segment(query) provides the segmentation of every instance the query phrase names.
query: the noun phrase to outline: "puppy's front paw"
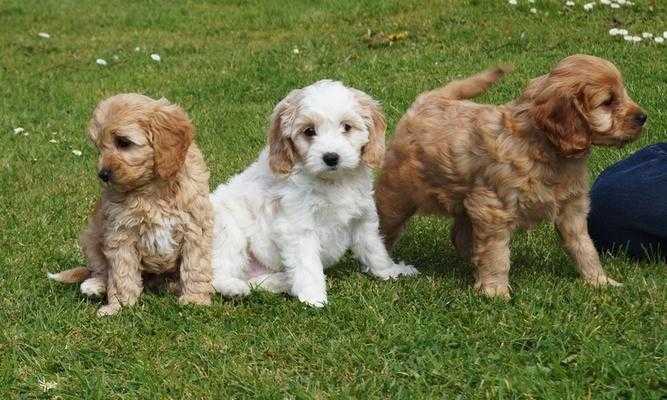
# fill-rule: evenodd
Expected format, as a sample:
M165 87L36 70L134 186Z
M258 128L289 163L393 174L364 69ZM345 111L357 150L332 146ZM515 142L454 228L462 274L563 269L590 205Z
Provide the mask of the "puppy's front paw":
M179 297L179 303L183 305L191 304L196 305L211 305L211 299L209 295L205 294L184 294Z
M297 295L298 299L302 302L308 305L316 308L320 308L324 307L327 303L327 296L326 292L324 292L313 290L309 290L304 292Z
M589 285L595 287L604 287L606 286L619 287L623 286L623 284L614 280L608 276L604 275L599 275L594 277L588 278L584 278L584 281Z
M101 307L97 312L98 317L109 316L113 315L120 311L121 307L119 304L108 304L106 305Z
M212 283L215 290L225 297L243 297L249 295L251 291L250 285L245 281L240 279L234 278L219 278L214 279Z
M505 284L484 283L479 281L475 283L474 287L476 291L488 297L493 298L497 298L503 300L510 300L509 286Z
M106 284L102 278L97 277L93 277L87 279L81 283L80 288L81 293L89 297L99 297L106 292Z
M411 276L418 275L419 271L411 265L407 265L402 262L394 264L388 268L380 270L373 270L373 275L383 280L393 279L397 279L401 276Z

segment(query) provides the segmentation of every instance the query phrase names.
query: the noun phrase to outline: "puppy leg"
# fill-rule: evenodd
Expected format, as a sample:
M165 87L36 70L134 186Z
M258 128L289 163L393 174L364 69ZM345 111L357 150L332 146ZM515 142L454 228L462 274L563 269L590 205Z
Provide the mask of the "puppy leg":
M101 296L106 292L108 272L108 263L103 253L101 240L103 236L101 229L102 225L102 216L101 210L98 206L88 225L79 238L80 246L87 261L87 268L91 273L89 277L81 283L80 290L83 294L89 297L96 297Z
M352 228L352 250L356 257L360 260L364 267L364 272L369 272L373 275L383 280L393 278L397 278L401 275L408 276L418 274L418 271L412 266L401 263L394 263L390 257L379 234L379 226L377 217L374 208L367 217L356 223Z
M468 197L463 201L472 226L472 250L470 259L475 268L475 289L490 297L509 298L509 286L510 254L509 245L511 234L511 218L494 193L483 189L481 189L470 193Z
M222 216L222 211L216 211L216 220L214 228L212 257L213 277L212 283L215 290L225 297L229 297L246 296L250 294L251 290L250 286L244 277L249 261L249 256L247 251L248 245L247 239L242 231L238 227L234 221Z
M324 267L321 261L319 252L320 244L314 233L310 232L295 232L292 234L285 234L283 231L279 236L279 246L281 250L281 258L287 273L291 280L290 294L296 297L301 301L311 306L319 308L327 304L326 282L324 272Z
M107 280L107 300L108 304L104 306L98 311L98 316L111 315L119 311L121 306L131 306L135 304L143 289L141 273L141 263L135 248L136 241L132 238L128 238L126 234L119 234L113 236L107 237L103 251L106 258L109 264L109 272Z
M380 231L387 249L391 249L400 235L406 222L416 211L416 207L411 198L400 189L394 187L390 177L392 171L385 171L379 179L375 189L375 196L377 211L379 218Z
M602 268L598 254L588 233L587 219L587 215L589 207L589 201L587 197L583 196L563 205L561 211L556 220L556 226L561 237L563 245L575 263L578 270L585 282L593 286L620 286L621 284L608 276Z
M459 256L469 261L472 253L472 227L469 217L464 213L456 215L454 223L451 230L451 240Z
M182 247L180 271L181 293L179 300L180 304L191 304L208 305L212 302L210 296L213 291L212 282L211 248L212 244L212 214L210 202L206 197L205 199L192 205L193 210L197 210L194 222L188 225L184 237L184 242Z

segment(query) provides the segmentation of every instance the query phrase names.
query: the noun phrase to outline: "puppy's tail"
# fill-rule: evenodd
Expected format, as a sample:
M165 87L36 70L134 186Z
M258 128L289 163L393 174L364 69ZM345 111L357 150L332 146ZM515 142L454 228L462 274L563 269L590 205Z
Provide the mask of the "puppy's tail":
M470 77L459 80L453 81L448 84L437 91L439 96L449 99L468 99L476 97L488 89L506 74L512 71L512 67L508 65L499 65L488 69Z
M47 273L48 278L59 282L66 283L79 283L85 280L90 277L90 271L85 267L78 267L56 273Z

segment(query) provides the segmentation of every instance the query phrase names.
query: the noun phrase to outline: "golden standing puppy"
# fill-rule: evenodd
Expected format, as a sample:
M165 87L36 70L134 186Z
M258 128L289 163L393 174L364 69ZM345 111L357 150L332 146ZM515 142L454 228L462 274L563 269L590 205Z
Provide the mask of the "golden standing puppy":
M510 235L516 228L530 228L544 219L554 222L568 251L585 281L595 286L619 284L605 274L587 230L587 215L589 207L587 167L586 163L591 145L622 146L639 136L647 116L628 95L619 72L609 61L586 55L574 55L561 60L550 73L532 80L520 98L502 106L482 105L463 100L480 94L506 72L499 67L420 95L398 124L394 139L389 148L381 176L376 186L376 197L381 229L389 247L395 242L406 220L416 213L444 214L455 217L451 238L459 254L471 260L476 270L475 288L489 296L509 297Z
M135 303L143 290L142 272L154 274L177 272L180 276L180 303L210 304L212 270L211 261L212 207L209 200L208 171L199 149L193 141L194 129L185 112L179 107L164 99L156 100L137 94L120 94L100 102L94 112L89 127L89 137L99 151L98 175L102 183L102 195L80 240L88 265L48 276L54 280L71 283L83 281L80 291L89 296L101 295L106 291L108 304L99 309L98 315L109 315Z

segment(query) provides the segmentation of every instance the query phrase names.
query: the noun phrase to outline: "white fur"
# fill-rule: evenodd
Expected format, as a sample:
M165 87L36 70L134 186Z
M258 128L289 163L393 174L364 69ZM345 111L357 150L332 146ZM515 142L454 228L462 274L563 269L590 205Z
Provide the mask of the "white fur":
M327 303L324 269L336 263L349 247L361 262L364 270L381 279L395 278L401 275L414 275L418 271L411 266L393 263L388 254L378 231L378 219L373 197L371 171L361 160L362 147L369 142L368 116L361 114L360 107L351 90L338 82L322 81L301 90L295 114L282 123L282 132L290 138L300 157L287 176L276 175L269 167L269 154L267 148L261 153L258 160L242 173L232 178L228 184L219 186L211 195L214 211L213 257L214 287L224 296L246 296L253 286L276 292L285 292L312 306L321 307ZM340 160L335 169L323 163L323 155L328 152L338 153ZM310 139L303 135L303 128L313 126L318 134ZM345 123L353 127L347 133L344 129Z

